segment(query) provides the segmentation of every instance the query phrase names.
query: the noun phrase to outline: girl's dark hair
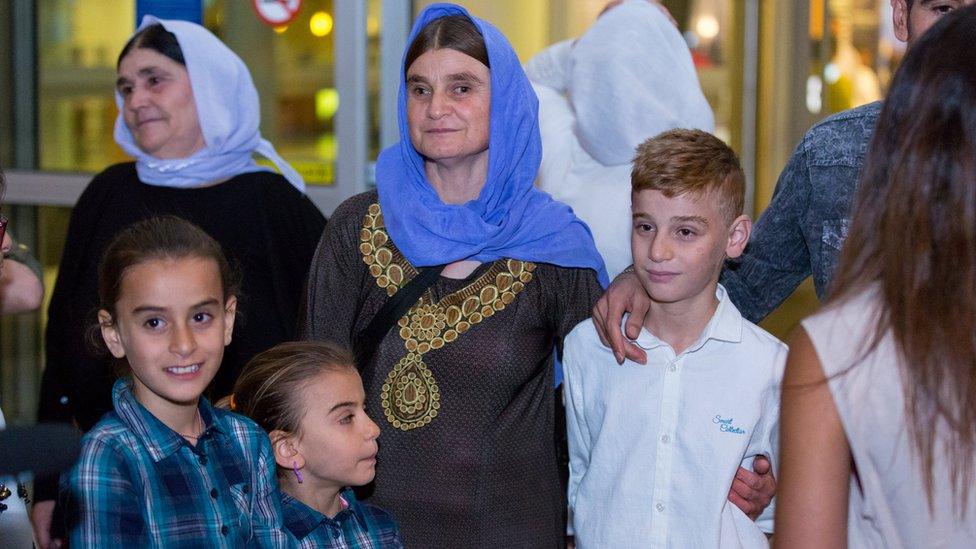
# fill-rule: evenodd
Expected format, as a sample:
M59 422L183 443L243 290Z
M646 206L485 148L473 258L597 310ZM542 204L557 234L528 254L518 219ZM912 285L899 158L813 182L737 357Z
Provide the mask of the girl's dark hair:
M134 223L117 234L106 249L101 259L98 270L98 286L99 308L109 312L113 319L117 319L115 306L120 296L123 280L128 270L137 265L152 260L194 258L213 259L218 266L225 300L240 293L240 277L236 269L232 268L218 243L204 231L192 223L176 216L169 215L150 218Z
M129 39L119 55L117 62L117 69L123 59L135 48L144 48L153 50L184 66L186 64L182 51L175 35L167 30L160 24L154 24L144 28Z
M453 15L435 19L422 29L410 44L405 57L404 74L416 59L428 51L438 49L451 49L467 55L479 61L490 69L489 59L484 39L475 25L468 17L461 15Z
M302 405L304 389L312 379L326 372L356 371L352 354L349 350L329 342L311 341L282 343L257 355L248 362L237 381L231 401L231 406L234 411L250 417L268 433L276 430L292 434L300 434L300 423L307 411Z
M829 304L838 304L873 286L879 288L880 314L866 352L873 350L889 332L900 354L899 366L903 382L910 436L919 457L931 506L935 481L933 474L934 453L947 455L953 494L964 503L975 480L973 466L976 457L976 49L972 44L976 31L976 5L956 10L928 31L908 52L893 81L873 137L860 181L851 227L833 283ZM945 425L945 439L937 439L936 425Z

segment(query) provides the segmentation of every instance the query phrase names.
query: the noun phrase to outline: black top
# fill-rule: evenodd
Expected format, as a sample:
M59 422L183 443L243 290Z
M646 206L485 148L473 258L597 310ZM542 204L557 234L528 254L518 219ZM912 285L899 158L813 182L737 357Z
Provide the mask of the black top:
M554 441L555 428L552 351L578 322L585 320L602 291L594 270L504 259L482 265L463 281L441 277L381 340L369 364L360 364L369 414L381 429L375 481L368 501L393 513L400 523L405 547L561 547L565 536L565 490L559 479ZM375 190L349 198L337 209L321 241L310 274L302 336L350 345L384 303L417 274L386 233Z
M97 266L106 247L117 232L133 223L153 216L171 214L194 222L221 244L229 260L241 270L243 281L232 343L226 347L222 365L210 387L209 395L218 398L229 394L243 365L256 354L276 344L294 338L300 300L311 259L326 222L316 206L279 175L271 172L254 172L238 175L223 183L205 188L179 189L148 185L139 181L134 162L115 165L96 175L83 193L72 212L58 277L53 291L46 334L46 368L43 375L38 417L40 421L75 421L86 431L106 412L112 409L111 390L114 379L111 356L95 357L85 335L94 324L97 305Z

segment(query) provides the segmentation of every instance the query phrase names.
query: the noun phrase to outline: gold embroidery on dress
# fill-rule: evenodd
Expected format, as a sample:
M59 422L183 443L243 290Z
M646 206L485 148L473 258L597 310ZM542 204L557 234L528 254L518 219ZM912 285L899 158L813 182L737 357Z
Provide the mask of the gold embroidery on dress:
M437 416L441 405L440 391L432 372L423 361L423 354L455 341L474 325L504 309L533 277L534 263L510 259L497 261L472 284L435 302L430 290L398 321L399 333L404 342L407 353L388 374L381 389L381 400L385 417L394 427L406 431L427 425ZM360 251L375 282L391 296L418 273L393 244L386 232L379 204L372 204L368 209L360 235Z

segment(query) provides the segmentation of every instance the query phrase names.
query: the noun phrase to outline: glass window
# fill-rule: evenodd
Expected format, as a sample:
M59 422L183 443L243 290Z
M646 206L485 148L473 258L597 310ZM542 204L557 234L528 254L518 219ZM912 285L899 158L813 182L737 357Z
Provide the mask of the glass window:
M333 0L304 0L298 16L286 26L272 28L259 19L248 0L204 0L203 23L243 59L249 68L261 99L262 133L303 176L309 185L333 185L337 147L334 120L339 104L335 75ZM96 173L113 164L130 160L112 139L117 110L113 94L117 56L135 27L135 0L39 0L36 5L38 152L40 170ZM48 300L56 278L71 209L40 205L36 210L36 254L44 266ZM367 25L369 109L372 115L367 137L369 158L378 154L379 114L379 68L380 0L369 0ZM18 364L19 370L38 377L42 356L31 356L31 365ZM37 339L43 330L43 318L28 331ZM33 399L21 399L21 408L33 414ZM11 346L4 346L4 364L14 364L10 359ZM4 376L3 395L8 396L11 376ZM3 337L13 337L6 322ZM10 73L6 65L0 65L5 75Z
M234 0L213 0L205 10L205 24L242 58L250 70L261 99L262 117L262 133L303 176L309 185L330 185L334 180L334 163L336 156L334 117L339 102L334 80L333 67L334 53L333 40L334 22L331 0L305 0L299 13L289 24L274 28L267 26L255 15L249 2Z
M810 0L810 38L813 45L806 99L807 108L812 115L825 116L881 99L904 52L904 44L896 39L893 31L891 7L889 3L875 0Z
M337 147L333 122L340 100L334 80L333 0L305 0L297 17L288 24L273 28L260 21L249 2L233 0L205 0L203 23L242 58L249 68L262 101L262 133L311 185L332 185ZM38 4L40 169L97 172L111 164L127 160L126 156L115 144L111 136L117 112L112 93L118 53L134 29L135 3L131 0L43 0ZM368 1L368 79L371 119L367 140L371 159L378 153L379 117L379 68L380 0Z
M126 159L125 155L112 139L113 124L117 113L112 93L115 77L115 64L118 53L133 30L135 14L133 0L43 0L37 4L38 81L39 169L97 172L109 165Z

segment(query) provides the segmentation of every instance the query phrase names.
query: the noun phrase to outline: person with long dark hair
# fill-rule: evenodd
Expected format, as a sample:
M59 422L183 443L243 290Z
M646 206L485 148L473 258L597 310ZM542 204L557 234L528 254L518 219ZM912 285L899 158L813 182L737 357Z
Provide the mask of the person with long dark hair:
M781 469L775 537L777 547L976 547L976 219L976 48L976 5L946 17L910 50L896 75L882 111L861 178L851 227L828 301L820 312L804 321L792 341L782 396Z

